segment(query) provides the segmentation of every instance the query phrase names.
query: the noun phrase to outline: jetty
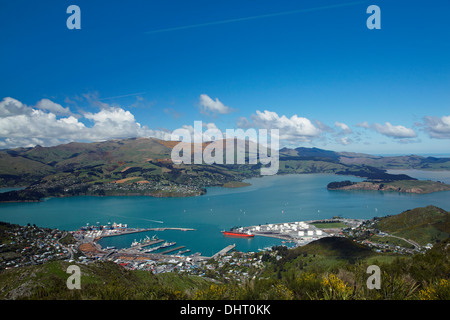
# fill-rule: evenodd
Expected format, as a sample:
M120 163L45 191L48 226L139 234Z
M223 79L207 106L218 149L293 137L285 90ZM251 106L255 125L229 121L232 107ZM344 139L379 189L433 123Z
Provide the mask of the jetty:
M211 258L215 259L216 258L226 254L227 253L232 250L236 247L236 244L231 244L233 245L230 245L221 250L212 256Z
M170 249L160 253L161 254L167 254L174 251L185 248L185 246L178 246L178 247Z
M159 240L155 240L148 242L144 243L140 243L137 245L131 248L135 249L140 250L145 247L160 243L164 241L163 239L157 239Z

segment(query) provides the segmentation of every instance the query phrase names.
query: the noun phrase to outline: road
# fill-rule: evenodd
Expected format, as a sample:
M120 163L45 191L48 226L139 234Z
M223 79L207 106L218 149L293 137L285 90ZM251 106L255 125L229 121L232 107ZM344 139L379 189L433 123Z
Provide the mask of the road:
M386 234L382 235L379 236L385 237L383 236L388 236L396 238L404 241L412 245L417 249L420 249L421 247L418 243L412 240L408 239L407 239L390 234Z

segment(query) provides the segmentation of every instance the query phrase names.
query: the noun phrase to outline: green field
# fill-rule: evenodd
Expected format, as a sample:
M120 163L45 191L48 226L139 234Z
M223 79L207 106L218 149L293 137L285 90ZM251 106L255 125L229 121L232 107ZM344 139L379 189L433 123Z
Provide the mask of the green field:
M330 223L320 222L318 223L312 223L312 225L318 228L325 229L334 228L338 228L340 229L348 227L345 223L339 222L332 222Z
M425 245L428 243L435 243L447 239L450 235L450 216L448 212L440 208L433 206L428 206L423 208L417 208L406 211L400 214L383 218L378 222L376 226L379 230L384 231L397 236L415 241L421 245Z

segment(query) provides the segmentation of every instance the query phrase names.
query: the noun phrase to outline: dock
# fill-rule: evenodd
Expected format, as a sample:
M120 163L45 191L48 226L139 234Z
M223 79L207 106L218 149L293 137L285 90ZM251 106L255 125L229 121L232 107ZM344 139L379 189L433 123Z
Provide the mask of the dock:
M233 245L230 245L221 250L212 256L211 258L216 258L220 256L224 255L235 248L236 246L236 244L231 244Z
M160 253L161 254L165 254L181 249L186 247L184 246L178 246L180 247L173 248Z
M102 233L99 237L95 238L95 241L97 241L101 239L102 238L117 236L129 234L145 232L152 231L156 229L154 228L146 228L144 229L135 229L123 231L118 232L114 233L106 234Z
M93 238L93 241L96 242L102 239L102 238L118 236L136 233L148 232L153 231L164 231L168 230L189 231L196 231L196 229L183 227L160 227L158 228L144 228L128 229L117 232L108 233L107 231L91 231L89 232L94 232L97 234L93 236L86 235L88 236L85 237L89 238L89 237Z
M149 246L159 243L163 242L165 240L161 239L156 240L152 241L151 241L147 243L139 244L131 248L137 249L138 250L143 248Z

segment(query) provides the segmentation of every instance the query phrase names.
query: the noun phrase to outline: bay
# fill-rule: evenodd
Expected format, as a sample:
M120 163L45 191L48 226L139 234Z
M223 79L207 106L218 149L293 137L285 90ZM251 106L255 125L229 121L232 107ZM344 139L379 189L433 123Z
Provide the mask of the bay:
M101 239L102 246L128 247L133 240L155 235L164 240L177 242L177 246L183 245L193 253L198 251L207 256L214 254L226 246L234 243L239 251L254 251L269 246L282 244L280 239L257 237L252 239L230 238L224 237L220 231L236 226L242 226L328 218L339 215L343 217L369 219L373 217L400 213L408 209L430 205L434 205L450 211L450 192L439 192L428 194L409 194L393 192L363 191L330 191L325 188L329 182L346 180L363 181L360 178L327 174L303 174L301 175L283 175L249 179L251 186L240 188L208 188L206 195L196 197L178 198L157 198L141 196L101 197L84 197L52 198L42 202L32 203L0 203L0 221L4 221L24 225L28 223L66 230L75 230L87 224L105 224L109 222L126 223L130 227L183 227L197 229L193 231L166 231L143 233Z

